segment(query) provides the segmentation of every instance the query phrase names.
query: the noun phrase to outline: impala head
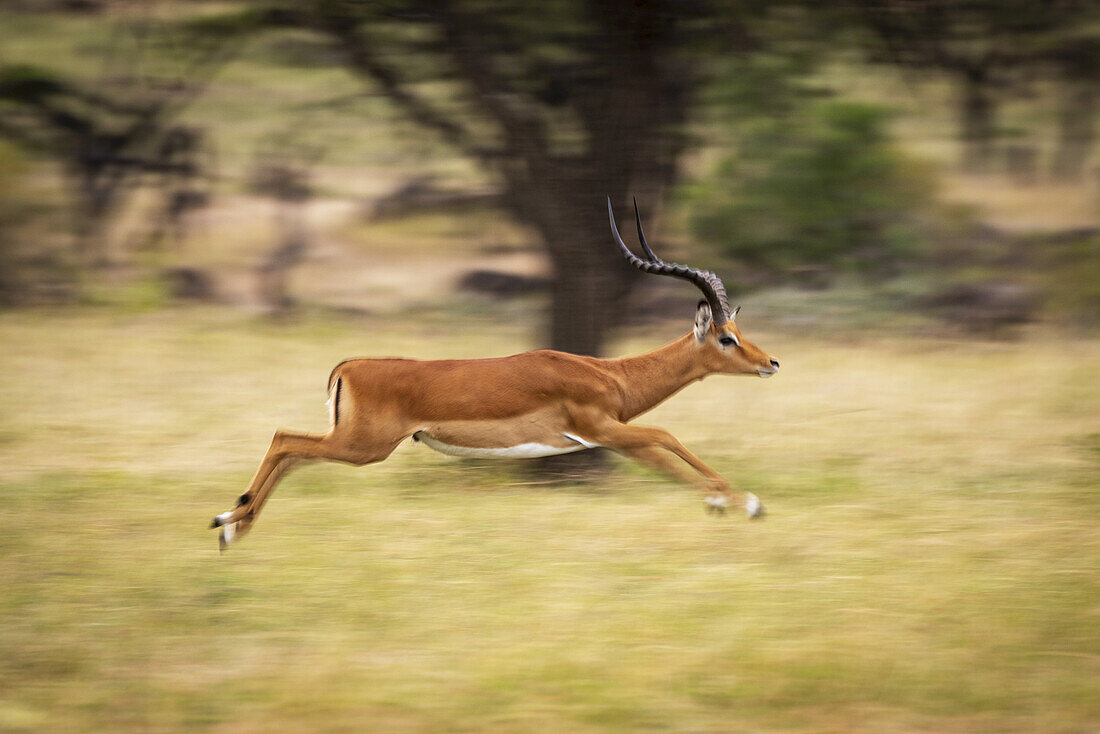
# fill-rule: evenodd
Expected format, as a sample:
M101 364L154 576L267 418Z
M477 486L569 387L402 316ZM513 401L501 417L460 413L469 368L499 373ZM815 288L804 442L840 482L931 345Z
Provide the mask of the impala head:
M617 229L610 198L608 197L609 220L614 238L627 261L644 272L680 278L692 282L702 293L705 300L700 302L696 314L694 328L695 342L709 370L717 373L758 375L767 378L779 370L779 363L743 337L735 322L740 306L730 309L724 287L718 276L711 272L665 262L656 256L646 241L635 200L635 215L640 244L647 259L638 258L624 243Z

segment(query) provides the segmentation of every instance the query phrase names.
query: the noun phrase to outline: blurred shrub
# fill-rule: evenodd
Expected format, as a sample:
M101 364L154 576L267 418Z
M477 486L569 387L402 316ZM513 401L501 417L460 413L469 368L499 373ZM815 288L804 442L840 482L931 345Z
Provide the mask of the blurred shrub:
M776 277L808 276L818 279L844 269L879 278L892 274L900 259L917 248L921 239L920 216L930 208L933 190L930 172L898 151L887 133L888 112L881 107L844 101L813 99L796 100L798 89L778 87L776 96L789 98L786 106L773 99L762 105L765 111L786 109L745 123L736 144L737 152L723 159L711 176L690 189L692 216L689 225L697 238Z
M41 184L41 176L36 176L38 161L13 144L0 139L0 307L39 303L68 302L73 296L74 274L64 254L67 240L59 236L54 223L65 220L65 216L59 216L58 198L50 186Z
M1056 263L1049 269L1048 288L1050 295L1050 305L1055 312L1075 325L1089 329L1100 327L1100 232L1093 231L1049 249L1055 254Z
M984 280L971 283L948 284L925 301L925 305L947 322L972 333L991 337L1006 338L1020 335L1016 328L1036 320L1039 303L1038 295L1026 285L1011 281Z
M22 280L19 265L19 259L15 250L16 240L11 225L18 208L12 197L17 188L17 180L22 168L22 161L16 149L0 140L0 306L12 305L20 298Z

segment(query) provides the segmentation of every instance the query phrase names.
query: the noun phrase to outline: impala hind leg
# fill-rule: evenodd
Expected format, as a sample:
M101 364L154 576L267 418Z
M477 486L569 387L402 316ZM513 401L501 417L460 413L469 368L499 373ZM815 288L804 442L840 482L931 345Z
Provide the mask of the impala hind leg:
M288 456L277 462L261 485L255 492L250 485L249 490L238 498L237 508L246 507L248 512L239 520L222 525L219 534L219 546L223 551L230 543L240 541L248 532L278 482L296 465L302 462L301 458ZM217 526L218 518L224 517L227 522L232 511L217 516L211 526ZM254 477L253 485L257 482Z
M245 493L239 497L236 507L215 517L210 527L219 528L219 544L222 550L248 532L280 480L296 465L304 461L323 460L362 465L381 461L390 455L401 439L383 442L353 441L344 436L331 433L322 436L281 431L276 432L268 451Z

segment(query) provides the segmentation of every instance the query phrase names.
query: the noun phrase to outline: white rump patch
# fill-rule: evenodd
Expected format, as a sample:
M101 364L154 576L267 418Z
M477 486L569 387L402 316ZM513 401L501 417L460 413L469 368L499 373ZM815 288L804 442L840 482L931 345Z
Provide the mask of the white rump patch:
M335 427L336 423L336 393L340 380L338 378L333 381L326 404L328 410L330 421L330 429Z
M534 442L519 444L511 447L485 448L456 446L440 442L426 433L420 431L416 437L431 449L448 455L471 458L535 458L570 453L597 446L568 434L562 434L576 444L572 446L556 447Z

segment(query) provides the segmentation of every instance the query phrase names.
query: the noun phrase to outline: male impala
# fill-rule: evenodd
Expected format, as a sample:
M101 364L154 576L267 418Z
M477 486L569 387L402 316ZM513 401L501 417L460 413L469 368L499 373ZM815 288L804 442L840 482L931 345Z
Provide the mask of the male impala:
M320 436L278 430L256 474L236 508L216 516L211 527L221 527L219 539L222 549L248 532L281 477L301 460L321 459L362 465L383 461L409 436L444 454L472 457L541 457L597 447L611 448L641 463L693 483L709 493L707 508L722 512L732 496L729 484L665 430L628 424L692 382L716 373L769 376L778 371L779 363L743 338L734 320L740 307L730 310L723 284L714 273L662 262L647 245L635 203L639 241L647 259L638 258L625 246L617 229L609 197L608 208L612 234L627 261L645 272L685 279L696 285L706 298L698 307L692 332L653 352L630 358L602 359L546 350L533 351L508 357L470 360L353 359L338 364L329 377L330 432ZM750 518L763 516L763 506L753 494L741 495ZM689 464L699 475L688 472L669 453Z

